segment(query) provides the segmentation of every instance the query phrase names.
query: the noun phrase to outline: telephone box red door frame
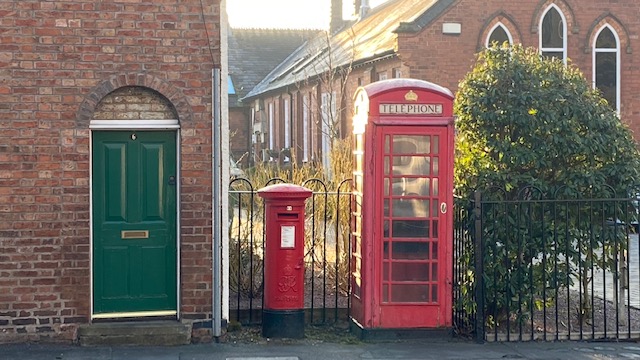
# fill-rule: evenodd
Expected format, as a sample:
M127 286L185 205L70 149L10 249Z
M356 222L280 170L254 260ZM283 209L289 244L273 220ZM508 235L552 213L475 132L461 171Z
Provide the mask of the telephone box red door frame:
M452 326L452 272L454 127L453 106L453 95L449 90L428 82L414 79L392 79L374 83L358 89L355 96L354 137L354 210L352 218L354 233L352 252L352 321L361 329L394 329L447 328Z

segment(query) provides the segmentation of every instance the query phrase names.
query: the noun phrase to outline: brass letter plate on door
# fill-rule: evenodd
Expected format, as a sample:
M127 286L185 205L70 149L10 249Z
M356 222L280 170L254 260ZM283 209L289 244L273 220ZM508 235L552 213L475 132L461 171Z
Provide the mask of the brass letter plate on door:
M148 239L149 237L149 231L147 230L130 230L128 231L121 231L121 239Z

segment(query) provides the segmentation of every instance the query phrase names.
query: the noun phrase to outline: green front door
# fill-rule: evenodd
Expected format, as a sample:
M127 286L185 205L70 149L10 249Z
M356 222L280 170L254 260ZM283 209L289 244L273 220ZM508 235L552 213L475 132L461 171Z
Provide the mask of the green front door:
M177 262L176 253L176 132L145 131L101 131L93 133L92 177L93 203L93 258L94 316L104 315L116 317L152 314L169 314L176 311Z

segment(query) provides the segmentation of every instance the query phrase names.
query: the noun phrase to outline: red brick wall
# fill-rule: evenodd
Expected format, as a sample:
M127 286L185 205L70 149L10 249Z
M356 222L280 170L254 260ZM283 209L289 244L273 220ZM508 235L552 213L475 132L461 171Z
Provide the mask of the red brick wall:
M90 318L89 139L89 122L99 101L110 92L124 86L142 86L157 91L175 107L181 126L181 287L181 315L184 320L210 318L211 306L211 80L211 68L220 65L219 0L204 0L204 9L211 45L207 43L200 0L136 0L120 1L69 0L63 1L5 0L0 3L0 188L0 342L34 340L44 337L61 340L74 340L78 323L88 323Z
M589 82L592 77L592 39L596 30L605 22L611 24L618 33L621 43L621 117L635 132L636 139L640 140L640 82L634 59L640 48L640 41L637 36L640 31L640 19L632 9L638 9L638 1L628 0L613 2L589 1L588 6L579 0L566 1L514 1L508 2L497 0L482 1L462 0L452 6L448 11L420 33L407 33L399 34L398 52L403 62L411 68L411 77L427 80L441 85L455 91L459 82L475 63L475 53L482 48L488 30L499 20L508 27L515 41L527 46L538 47L539 42L538 23L542 12L553 2L563 11L568 23L568 56L573 64L579 67ZM461 23L462 31L460 35L442 35L442 25L445 21Z

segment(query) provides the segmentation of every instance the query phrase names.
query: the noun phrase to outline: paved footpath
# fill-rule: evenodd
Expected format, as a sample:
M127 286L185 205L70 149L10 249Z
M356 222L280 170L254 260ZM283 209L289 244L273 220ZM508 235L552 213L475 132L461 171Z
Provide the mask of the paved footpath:
M342 344L321 342L315 343L279 343L253 344L239 343L205 344L170 347L83 347L68 345L24 344L0 345L0 360L74 360L83 359L100 360L127 359L172 360L207 360L211 359L230 360L315 360L336 359L341 360L362 359L366 360L389 359L435 359L439 360L456 359L533 359L556 360L593 359L640 359L640 343L632 342L553 342L489 343L481 344L453 339L441 340L381 342L372 343Z

